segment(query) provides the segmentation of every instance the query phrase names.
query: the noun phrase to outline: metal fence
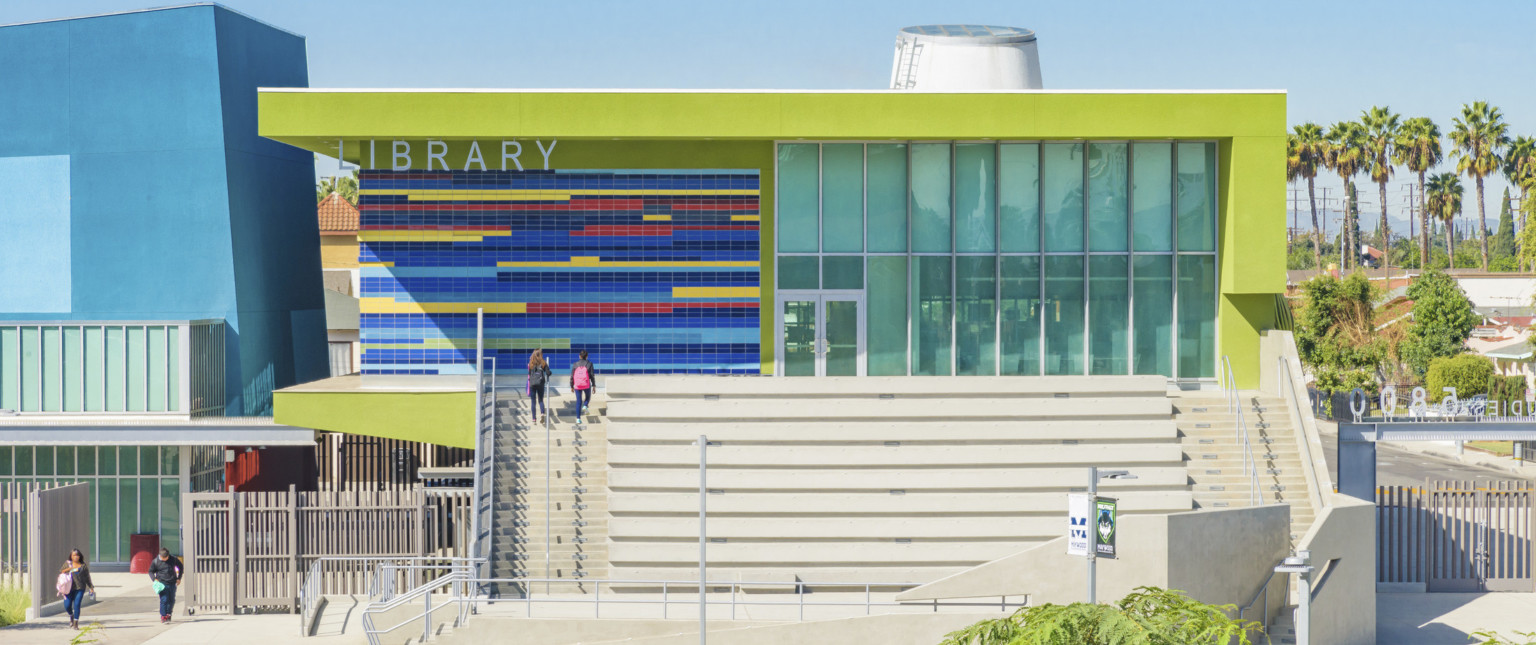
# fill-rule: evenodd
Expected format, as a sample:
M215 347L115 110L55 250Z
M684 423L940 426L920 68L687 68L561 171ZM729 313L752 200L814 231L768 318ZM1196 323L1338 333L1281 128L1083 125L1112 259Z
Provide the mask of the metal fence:
M412 490L232 493L185 493L183 500L183 524L187 539L187 609L196 611L237 613L246 610L298 610L301 580L317 559L340 556L367 556L378 558L467 556L471 537L472 496L468 490L428 490L417 487ZM339 566L322 572L333 578L328 588L362 590L368 572Z
M0 587L24 588L30 585L26 572L28 568L28 495L40 485L28 483L6 482L0 484Z
M1423 584L1428 592L1535 591L1532 572L1533 540L1536 536L1536 485L1522 481L1467 482L1461 481L1431 481L1424 488L1384 487L1377 488L1377 558L1378 583Z
M29 569L33 611L39 616L44 615L43 608L58 598L51 582L58 571L57 567L70 559L71 551L88 531L90 518L89 485L78 483L31 491L28 496L29 561L32 565ZM79 545L82 550L88 549L85 545Z

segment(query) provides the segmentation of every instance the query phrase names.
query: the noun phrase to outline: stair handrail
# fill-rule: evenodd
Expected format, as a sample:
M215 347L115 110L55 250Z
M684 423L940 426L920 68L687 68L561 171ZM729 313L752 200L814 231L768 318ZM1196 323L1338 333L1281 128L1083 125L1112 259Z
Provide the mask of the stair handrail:
M380 645L379 635L391 632L420 618L424 622L421 642L428 640L431 630L431 616L437 610L450 605L456 605L459 611L459 625L467 619L465 597L466 582L477 579L467 570L455 567L455 570L386 601L370 603L361 613L361 620L366 638L371 645ZM424 608L421 614L413 614L397 624L381 629L374 626L372 616L399 608L419 598L424 599ZM451 584L453 590L451 599L434 607L431 601L432 590Z
M476 431L474 455L475 473L473 484L472 541L468 546L469 556L489 562L489 554L485 553L491 536L495 534L495 432L497 403L496 392L497 358L483 356L478 359L476 394Z
M1227 399L1229 412L1235 415L1236 423L1234 441L1242 448L1244 473L1249 479L1250 489L1250 506L1262 505L1263 499L1259 492L1260 485L1245 419L1229 356L1222 355L1222 366L1223 390Z
M1259 621L1263 631L1267 634L1270 619L1269 606L1269 590L1276 576L1276 569L1272 567L1268 576L1246 604L1238 608L1238 619L1243 620L1246 612L1252 610L1254 606L1262 598L1263 602L1262 609L1262 619ZM1284 607L1289 604L1289 584L1282 586L1283 600L1280 606ZM1283 560L1276 565L1284 564Z

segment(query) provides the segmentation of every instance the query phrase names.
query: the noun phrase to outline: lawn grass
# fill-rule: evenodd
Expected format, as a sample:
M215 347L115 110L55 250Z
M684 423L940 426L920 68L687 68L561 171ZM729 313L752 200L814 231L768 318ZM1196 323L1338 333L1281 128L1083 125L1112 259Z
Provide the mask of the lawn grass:
M0 627L6 626L22 622L24 619L26 610L30 607L30 594L21 588L13 587L0 587Z
M1470 441L1465 444L1466 447L1490 453L1501 456L1513 456L1513 446L1511 441Z

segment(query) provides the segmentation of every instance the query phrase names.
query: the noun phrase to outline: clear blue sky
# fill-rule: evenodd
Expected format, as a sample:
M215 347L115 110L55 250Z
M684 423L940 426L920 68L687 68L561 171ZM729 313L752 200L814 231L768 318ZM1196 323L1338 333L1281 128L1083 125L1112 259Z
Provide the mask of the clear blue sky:
M895 34L902 26L940 22L1003 24L1036 30L1046 87L1058 89L1287 89L1290 121L1328 123L1357 116L1370 105L1387 105L1406 116L1430 116L1447 132L1462 103L1484 99L1501 108L1515 133L1536 135L1536 2L1311 1L1047 2L941 0L716 2L667 1L525 2L478 0L228 0L222 4L307 37L312 87L703 88L882 88L888 83ZM153 0L0 0L0 24L136 9L161 4ZM1398 219L1408 175L1403 171L1390 187L1389 210ZM1363 226L1374 229L1375 185L1362 185ZM1494 226L1503 179L1489 179L1489 227ZM1477 211L1468 180L1465 208L1470 217ZM1338 180L1319 182L1337 196Z

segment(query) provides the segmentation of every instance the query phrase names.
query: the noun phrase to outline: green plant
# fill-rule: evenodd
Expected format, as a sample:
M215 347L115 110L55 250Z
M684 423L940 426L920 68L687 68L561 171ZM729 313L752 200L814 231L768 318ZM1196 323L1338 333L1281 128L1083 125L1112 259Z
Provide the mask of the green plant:
M1431 400L1438 400L1447 386L1455 388L1457 399L1463 399L1482 394L1488 394L1491 381L1495 375L1494 365L1490 359L1469 353L1456 356L1437 358L1432 361L1426 374L1426 389Z
M1315 191L1315 180L1319 167L1324 165L1327 155L1328 145L1320 125L1308 122L1294 126L1292 134L1287 136L1287 176L1290 181L1306 179L1313 230L1313 241L1321 241L1323 237L1316 206ZM1321 250L1314 242L1312 250L1312 268L1322 268Z
M1447 257L1454 261L1453 236L1453 222L1462 210L1463 189L1459 179L1454 173L1441 173L1430 177L1426 205L1427 212L1444 224Z
M1303 304L1296 320L1296 340L1300 356L1315 375L1318 389L1327 392L1348 391L1358 387L1371 391L1375 390L1377 370L1385 354L1385 344L1374 328L1374 302L1380 293L1364 275L1357 272L1341 280L1326 275L1318 276L1302 284Z
M1413 322L1410 326L1401 352L1404 360L1418 377L1423 377L1434 359L1456 355L1464 352L1464 344L1477 322L1470 300L1454 279L1439 271L1431 270L1423 274L1407 288L1406 297L1413 301Z
M1497 632L1489 630L1484 630L1473 633L1473 637L1484 639L1477 644L1480 645L1536 645L1536 632L1513 632L1516 638L1522 640L1517 640L1506 637Z
M1490 257L1485 213L1484 178L1503 169L1503 161L1499 153L1512 142L1507 134L1508 124L1503 119L1501 111L1482 100L1462 107L1461 116L1456 118L1449 137L1457 149L1457 171L1475 180L1476 195L1478 202L1478 218L1483 270L1488 270Z
M1365 146L1368 173L1372 181L1378 184L1380 203L1380 220L1377 232L1377 246L1383 250L1391 248L1390 228L1387 216L1387 183L1392 177L1397 156L1394 151L1394 145L1401 132L1400 115L1393 113L1388 107L1375 106L1361 113L1361 121L1366 131Z
M1007 617L981 621L947 635L940 645L1128 645L1249 644L1248 631L1259 629L1259 623L1228 617L1237 608L1233 605L1209 605L1192 600L1179 591L1148 587L1139 587L1114 605L1080 603L1026 607Z
M1441 135L1437 125L1427 117L1415 117L1405 120L1399 132L1399 139L1393 145L1395 159L1417 175L1419 201L1421 265L1429 265L1429 240L1427 199L1425 194L1426 172L1442 162Z
M1513 376L1503 376L1495 375L1490 378L1489 397L1490 401L1498 401L1503 403L1503 410L1509 410L1509 404L1514 401L1525 401L1527 391L1527 382L1524 376L1517 375Z
M0 587L0 627L19 623L24 620L26 611L31 605L30 594L23 589L16 587Z
M1358 250L1360 246L1358 235L1357 211L1354 207L1354 176L1366 169L1368 164L1366 145L1367 132L1359 122L1344 121L1333 124L1326 133L1327 152L1324 160L1326 167L1338 174L1344 185L1347 199L1340 241L1342 248ZM1346 270L1358 265L1358 257L1353 253L1345 253L1341 269Z

